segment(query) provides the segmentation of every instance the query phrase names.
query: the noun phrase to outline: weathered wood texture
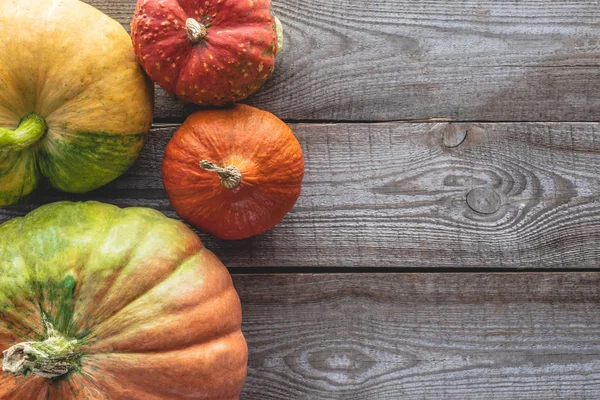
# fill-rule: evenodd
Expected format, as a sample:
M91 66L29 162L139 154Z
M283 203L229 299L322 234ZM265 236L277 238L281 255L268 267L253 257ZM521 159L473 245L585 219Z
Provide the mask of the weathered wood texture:
M424 2L420 0L320 0L314 1L274 0L274 9L284 24L286 42L284 52L278 60L275 74L259 93L250 99L249 103L273 112L282 118L296 120L392 120L446 118L454 120L527 121L600 121L600 7L595 0L531 0L506 2L502 0L434 0ZM129 27L136 0L86 0ZM160 90L157 97L157 118L180 119L189 113L190 108L179 105Z
M230 267L306 267L571 268L600 268L600 124L580 123L476 124L420 123L382 123L378 124L291 124L305 151L306 174L302 193L295 208L278 227L258 237L238 242L223 242L201 233L204 242ZM0 211L0 221L25 212L42 203L62 199L94 199L123 206L144 206L156 208L171 216L176 216L163 189L160 173L160 165L165 147L175 127L154 129L138 163L126 175L102 189L84 196L75 196L42 190L22 205Z
M243 330L249 344L249 375L242 399L276 400L301 399L337 400L458 399L600 399L600 273L516 273L512 274L444 274L236 275L234 280L242 301L244 312Z

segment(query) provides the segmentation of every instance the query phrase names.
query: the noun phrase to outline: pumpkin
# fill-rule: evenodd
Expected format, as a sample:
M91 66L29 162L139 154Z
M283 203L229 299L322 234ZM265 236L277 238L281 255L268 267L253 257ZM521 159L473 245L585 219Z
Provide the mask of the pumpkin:
M167 218L160 212L144 208L121 208L96 202L77 203L61 202L43 206L22 217L0 224L0 350L3 354L0 382L0 398L6 400L93 400L238 399L246 375L247 347L241 331L241 305L228 271L184 223Z
M283 45L283 35L280 21L272 15L270 0L205 0L138 0L137 6L131 26L131 34L135 52L146 73L166 91L184 100L201 105L221 105L244 99L256 91L273 72L275 58Z
M16 202L35 188L44 176L52 186L64 191L76 193L86 192L108 183L123 173L137 158L152 121L152 88L136 60L129 36L120 24L94 8L77 0L56 0L51 2L36 0L0 0L0 117L0 206L5 206Z
M304 170L303 154L300 146L289 127L274 115L250 106L240 104L231 109L197 111L188 117L167 145L162 166L163 181L170 200L178 214L197 227L221 239L242 239L259 234L277 225L293 207L300 193Z

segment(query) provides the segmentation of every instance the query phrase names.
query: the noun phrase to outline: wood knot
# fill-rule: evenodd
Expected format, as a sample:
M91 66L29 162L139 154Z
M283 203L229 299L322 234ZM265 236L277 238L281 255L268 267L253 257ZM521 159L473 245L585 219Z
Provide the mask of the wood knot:
M464 142L466 138L468 133L467 129L463 126L451 124L447 128L443 133L443 143L446 147L451 148L457 147Z
M479 213L488 215L496 212L500 209L501 203L501 199L499 195L493 190L488 188L477 188L470 191L467 195L466 200L469 207L474 211Z

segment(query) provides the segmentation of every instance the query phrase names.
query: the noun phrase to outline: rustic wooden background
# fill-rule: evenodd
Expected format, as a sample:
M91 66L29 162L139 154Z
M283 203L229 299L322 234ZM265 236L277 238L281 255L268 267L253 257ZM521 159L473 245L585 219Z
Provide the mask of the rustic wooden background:
M222 242L199 232L204 242L229 266L244 306L244 331L250 347L249 375L242 399L596 399L600 398L600 2L593 0L375 0L276 0L273 7L285 26L286 44L273 77L248 103L270 111L289 122L305 150L306 174L303 191L295 208L279 226L262 236L239 242ZM62 199L95 199L123 206L148 206L176 217L163 189L159 167L166 144L177 127L194 108L177 103L158 89L155 125L140 160L128 173L108 186L84 196L65 195L46 188L20 205L0 211L0 222L24 213L44 203ZM135 0L87 0L128 28Z

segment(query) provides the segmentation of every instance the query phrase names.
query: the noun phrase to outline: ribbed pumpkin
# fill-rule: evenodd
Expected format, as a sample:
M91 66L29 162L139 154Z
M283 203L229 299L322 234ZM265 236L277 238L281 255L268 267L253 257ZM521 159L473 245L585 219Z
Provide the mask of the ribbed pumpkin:
M197 227L222 239L241 239L262 233L279 223L292 208L300 193L304 170L303 154L300 145L289 127L273 114L245 105L237 105L232 109L199 111L191 115L177 131L167 146L162 166L163 181L170 200L178 214Z
M226 269L185 224L168 218L156 211L143 208L121 208L96 202L78 203L60 202L41 207L22 218L15 218L0 226L0 350L3 354L3 370L0 374L0 400L167 400L184 399L237 400L246 376L247 346L240 329L241 313L240 301Z
M152 91L150 83L137 63L129 36L120 24L94 8L77 0L0 0L0 206L12 204L33 190L44 175L55 188L70 192L86 192L108 183L124 172L137 158L152 120Z
M184 100L201 105L221 105L243 99L255 92L272 73L276 56L282 47L283 35L280 22L271 13L271 0L139 0L131 26L131 34L136 54L148 75L164 89Z

